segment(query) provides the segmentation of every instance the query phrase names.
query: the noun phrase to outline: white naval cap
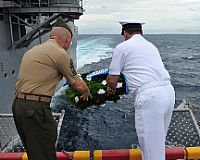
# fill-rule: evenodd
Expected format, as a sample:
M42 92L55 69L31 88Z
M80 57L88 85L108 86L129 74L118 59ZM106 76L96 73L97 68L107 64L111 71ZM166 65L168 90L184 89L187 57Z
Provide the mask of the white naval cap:
M145 24L144 22L136 19L132 19L128 20L122 20L118 22L122 25L122 28L121 35L124 35L124 31L131 28L132 30L135 29L133 30L142 32L142 25Z
M130 19L128 20L120 20L119 22L122 26L126 24L138 24L142 25L146 23L140 20L134 19Z

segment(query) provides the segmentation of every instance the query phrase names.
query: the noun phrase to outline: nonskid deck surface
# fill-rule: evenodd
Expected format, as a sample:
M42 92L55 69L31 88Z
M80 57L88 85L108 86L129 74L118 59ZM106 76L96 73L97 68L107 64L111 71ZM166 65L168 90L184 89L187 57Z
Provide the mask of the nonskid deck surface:
M13 116L12 114L0 114L0 152L3 151L22 151L23 149L21 141L18 134L14 123ZM64 109L61 113L53 113L54 119L56 120L57 124L57 132L60 133L62 123L65 113Z

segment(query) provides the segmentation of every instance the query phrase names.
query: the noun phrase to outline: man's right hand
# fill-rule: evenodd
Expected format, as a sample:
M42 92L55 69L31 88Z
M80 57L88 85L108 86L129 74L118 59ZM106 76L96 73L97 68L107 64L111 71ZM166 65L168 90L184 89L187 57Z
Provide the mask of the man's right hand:
M80 96L81 99L85 101L89 101L87 100L92 99L92 96L90 92L86 93L83 93L82 96Z
M92 99L92 96L88 87L86 84L83 80L80 80L76 81L73 85L73 87L78 91L82 93L82 95L80 97L82 100L87 101L90 99Z

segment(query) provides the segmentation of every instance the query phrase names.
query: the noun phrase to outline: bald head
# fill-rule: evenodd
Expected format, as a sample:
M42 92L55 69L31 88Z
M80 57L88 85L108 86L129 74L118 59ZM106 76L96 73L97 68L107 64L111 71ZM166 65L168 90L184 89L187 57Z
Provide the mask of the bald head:
M50 39L52 37L56 37L54 36L59 37L68 36L69 35L71 39L71 35L70 30L69 32L66 28L60 27L53 27L50 34Z
M68 49L71 42L71 32L65 28L61 27L53 27L50 33L50 39L52 39L56 40L56 41L62 48L67 49Z

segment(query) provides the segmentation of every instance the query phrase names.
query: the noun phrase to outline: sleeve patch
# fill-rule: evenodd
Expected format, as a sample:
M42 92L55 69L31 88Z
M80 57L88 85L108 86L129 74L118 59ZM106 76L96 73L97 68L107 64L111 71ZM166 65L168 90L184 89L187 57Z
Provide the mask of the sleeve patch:
M74 65L72 59L70 59L70 68L73 75L73 76L77 75L77 73L74 67Z

